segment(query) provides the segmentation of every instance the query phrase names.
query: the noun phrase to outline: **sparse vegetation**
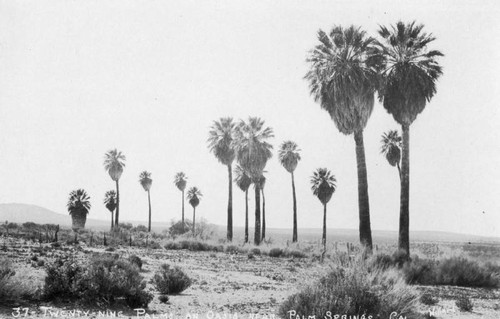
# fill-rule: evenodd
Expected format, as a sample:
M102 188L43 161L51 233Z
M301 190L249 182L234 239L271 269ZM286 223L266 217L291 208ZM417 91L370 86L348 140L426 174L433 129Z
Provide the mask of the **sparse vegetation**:
M473 310L473 304L470 298L464 295L462 295L457 299L455 303L459 310L463 312L469 312Z
M164 295L173 294L178 294L188 288L192 283L191 279L177 266L172 267L167 264L162 264L160 269L156 272L152 280L153 283L159 292Z

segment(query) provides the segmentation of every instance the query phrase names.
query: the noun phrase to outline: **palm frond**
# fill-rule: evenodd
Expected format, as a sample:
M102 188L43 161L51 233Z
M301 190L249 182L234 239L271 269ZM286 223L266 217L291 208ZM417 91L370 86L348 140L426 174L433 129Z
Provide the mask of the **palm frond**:
M88 213L91 207L90 200L90 198L84 189L76 189L78 190L73 190L69 195L69 199L67 204L67 208L70 214L76 213L77 212L81 212Z
M145 190L145 191L149 191L151 187L152 184L151 173L147 171L144 171L140 173L139 177L139 181L141 185Z
M184 172L177 172L174 178L174 183L177 188L182 191L185 189L187 182L187 177Z
M244 192L246 192L252 183L252 181L250 177L249 176L240 165L237 165L234 170L235 178L234 180L237 186Z
M227 118L222 118L218 121L214 121L209 131L208 146L210 150L222 164L227 165L231 164L235 157L235 153L232 145L234 130L236 125L231 117L225 117Z
M311 188L315 196L317 196L320 201L324 204L328 203L336 189L336 180L335 176L331 174L329 170L325 168L320 168L315 171L311 177Z
M278 157L281 164L288 172L292 173L295 169L301 159L300 152L301 151L298 147L296 143L292 141L284 141L280 146L278 153Z

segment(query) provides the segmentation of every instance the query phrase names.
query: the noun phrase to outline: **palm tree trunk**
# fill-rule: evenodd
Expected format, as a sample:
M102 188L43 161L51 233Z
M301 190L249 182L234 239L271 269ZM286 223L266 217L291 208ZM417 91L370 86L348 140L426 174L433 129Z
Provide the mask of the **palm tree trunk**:
M323 226L322 242L324 249L326 249L326 220L327 206L325 202L324 207L323 225Z
M266 239L265 238L266 232L266 226L265 209L265 198L264 191L263 189L261 190L262 194L262 203L263 201L262 210L262 240Z
M184 216L184 190L182 190L182 230L184 233L185 229Z
M114 213L115 212L111 211L111 231L113 229L114 223Z
M356 146L357 172L358 176L358 195L359 217L359 224L360 242L370 254L372 250L372 241L370 220L369 201L368 191L367 172L363 136L363 131L361 130L354 133L354 137Z
M402 125L402 141L403 139L402 151L401 183L400 208L399 243L399 249L405 252L408 257L410 252L409 241L409 185L410 163L410 129L409 125Z
M399 162L397 164L398 172L400 180L400 182L402 177L401 176L401 170Z
M151 232L151 205L150 196L150 192L148 189L148 196L149 212L149 219L148 228L148 232Z
M260 189L258 185L258 183L254 183L255 187L255 223L254 240L254 244L258 246L259 244L260 246L261 233L260 235L261 230L260 211Z
M245 192L245 243L248 243L249 239L248 222L248 187L247 190Z
M117 178L116 183L116 191L117 195L116 200L116 207L115 222L115 226L118 226L119 224L119 206L120 202L119 197L119 181Z
M192 227L193 237L195 237L195 207L193 207L193 223Z
M229 193L228 199L227 218L227 239L230 243L231 242L233 238L233 226L232 205L232 169L231 164L228 165Z
M292 242L297 242L298 238L297 229L297 211L296 196L294 180L294 174L293 172L291 174L292 178L292 182L293 202L293 233Z

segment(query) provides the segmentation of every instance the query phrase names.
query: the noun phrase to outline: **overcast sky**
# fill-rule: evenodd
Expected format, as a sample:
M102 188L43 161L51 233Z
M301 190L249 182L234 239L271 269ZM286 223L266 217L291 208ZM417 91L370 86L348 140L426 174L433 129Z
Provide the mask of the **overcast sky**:
M258 115L274 130L275 138L270 142L277 148L282 141L292 139L302 150L302 159L296 170L299 236L301 227L322 227L322 206L311 192L309 179L314 169L327 166L338 179L338 188L328 206L327 227L358 229L357 182L354 139L338 132L329 116L309 95L308 84L303 78L307 70L306 53L317 43L317 29L330 30L333 25L358 25L375 37L378 26L415 20L438 38L430 46L446 54L439 60L445 71L437 84L437 93L411 127L410 226L412 230L437 230L486 235L500 235L500 99L499 80L500 6L497 1L365 1L66 1L0 1L0 203L21 203L34 204L65 214L69 191L82 187L91 195L92 207L89 218L108 219L109 214L102 203L104 192L115 186L103 167L104 152L117 147L128 159L120 182L121 198L120 219L147 220L147 196L137 179L143 169L152 172L153 183L151 194L154 222L180 218L181 194L172 183L175 172L184 171L188 177L188 186L198 186L204 194L196 215L216 224L225 224L227 201L227 170L207 149L208 130L213 120L227 115L239 120ZM365 139L372 229L397 231L399 216L399 182L397 171L379 153L382 132L400 128L377 102L365 131ZM275 152L267 167L266 201L267 227L292 227L292 199L290 175L280 166ZM235 185L233 202L235 226L244 226L244 195ZM250 195L250 222L253 223L253 199ZM186 214L191 217L191 208L187 205Z

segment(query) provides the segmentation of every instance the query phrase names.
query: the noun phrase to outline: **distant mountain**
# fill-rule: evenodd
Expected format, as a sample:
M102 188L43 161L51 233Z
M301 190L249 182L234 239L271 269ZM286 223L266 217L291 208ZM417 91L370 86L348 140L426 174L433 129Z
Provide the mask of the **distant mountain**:
M41 224L58 224L63 227L71 227L71 217L67 214L60 214L42 207L24 204L11 203L9 204L0 204L0 224L6 221L16 223L33 222ZM410 231L410 237L412 241L429 242L483 242L500 243L500 237L484 237L475 235L461 234L449 232L431 231ZM328 241L339 241L355 243L359 241L358 231L353 229L327 229ZM389 231L373 230L372 233L374 243L392 243L397 242L398 235L398 231ZM276 241L288 240L291 235L291 229L268 228L266 237ZM299 229L299 240L312 241L319 240L321 237L322 229ZM97 230L108 230L110 226L110 221L91 219L87 219L86 228L91 228ZM170 223L164 222L152 222L152 230L158 232L170 227ZM235 241L244 235L244 227L234 227ZM226 230L226 226L218 225L214 225L217 234L225 234ZM134 221L124 220L125 223L131 223L135 226L140 224L147 225L146 221ZM253 229L250 229L251 240L253 237Z

